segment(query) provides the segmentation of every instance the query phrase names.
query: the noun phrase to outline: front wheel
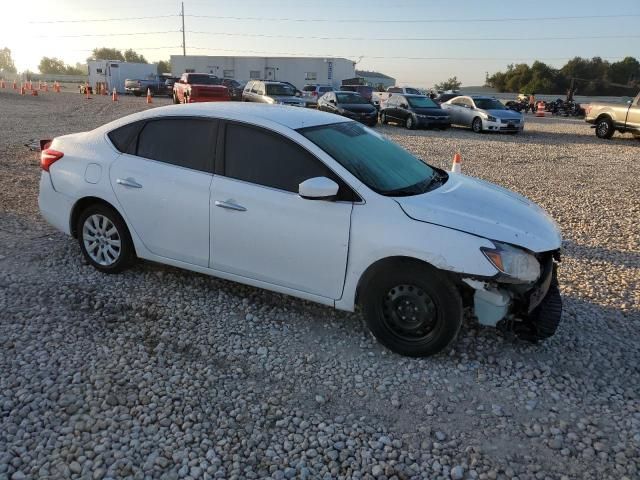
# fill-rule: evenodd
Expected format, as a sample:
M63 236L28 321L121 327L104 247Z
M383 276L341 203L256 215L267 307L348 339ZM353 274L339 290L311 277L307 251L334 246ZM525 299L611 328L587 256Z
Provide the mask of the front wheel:
M176 94L174 92L173 97L173 104L178 104L180 103Z
M81 213L76 227L79 244L82 252L87 261L98 270L105 273L118 273L130 265L135 257L134 247L126 224L117 212L108 206L100 204L96 204L88 207Z
M613 124L611 119L605 117L599 120L596 125L596 137L603 139L610 139L614 132Z
M362 303L367 326L380 343L398 354L414 357L422 357L435 354L445 349L456 337L462 324L463 309L460 295L456 288L443 273L432 267L410 262L403 262L385 268L377 273L365 286Z
M478 133L482 133L483 130L482 125L482 121L480 117L475 117L472 123L472 128L473 132Z

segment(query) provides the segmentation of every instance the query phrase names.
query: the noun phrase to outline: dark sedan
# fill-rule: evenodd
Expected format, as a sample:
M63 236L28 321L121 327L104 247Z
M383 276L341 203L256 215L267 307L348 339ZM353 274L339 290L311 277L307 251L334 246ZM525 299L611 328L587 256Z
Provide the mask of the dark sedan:
M433 128L448 129L451 125L451 120L449 114L445 111L435 102L427 96L419 95L393 95L389 99L380 113L380 121L384 124L391 122L399 123L409 129L413 129L422 127L427 128Z
M347 91L338 91L336 92L328 92L318 99L318 110L329 112L344 116L351 119L356 120L369 126L375 126L377 123L378 113L376 107L358 93Z

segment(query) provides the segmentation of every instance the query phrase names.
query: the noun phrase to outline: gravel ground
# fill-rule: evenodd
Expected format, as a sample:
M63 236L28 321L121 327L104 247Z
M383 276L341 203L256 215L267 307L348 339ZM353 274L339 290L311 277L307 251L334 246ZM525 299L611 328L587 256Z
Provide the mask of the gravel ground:
M463 171L518 191L544 206L562 227L566 245L559 275L565 310L558 334L544 344L530 345L467 321L452 351L427 359L406 359L386 351L366 333L360 314L348 314L269 292L145 262L120 275L103 276L84 263L76 243L45 224L37 212L38 156L23 145L31 140L89 129L134 111L168 103L164 98L147 107L143 99L123 98L115 105L103 96L86 101L78 94L64 93L22 98L4 89L0 97L0 479L47 478L264 478L629 479L640 477L640 245L639 142L626 135L601 142L582 121L529 118L525 134L516 136L478 135L457 128L446 132L408 132L392 125L379 130L437 166L448 167L457 147L463 155Z

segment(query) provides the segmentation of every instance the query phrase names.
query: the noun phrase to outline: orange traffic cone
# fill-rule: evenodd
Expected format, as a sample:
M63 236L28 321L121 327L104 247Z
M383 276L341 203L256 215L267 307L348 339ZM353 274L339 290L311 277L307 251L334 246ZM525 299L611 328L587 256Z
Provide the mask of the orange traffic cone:
M4 89L5 87L5 82L3 78L1 81L0 79L0 88Z
M38 96L38 90L36 89L32 89L32 96Z
M151 104L152 102L152 98L150 90L150 88L149 87L147 91L146 102L147 104Z
M87 82L85 85L86 100L87 99L91 99L90 94L89 86Z
M114 86L112 93L112 101L114 102L118 101L118 94L115 87Z
M26 94L25 89L25 88L24 84L21 84L20 91L20 95L24 95Z
M44 91L47 92L48 92L48 83L45 82L44 87Z
M17 82L14 78L13 85L13 89L16 90L18 89L17 84Z
M461 173L461 162L462 160L461 155L458 151L454 154L452 167L450 172L457 173Z
M537 104L537 109L535 113L535 116L538 117L544 117L545 115L545 105L543 101L539 101Z

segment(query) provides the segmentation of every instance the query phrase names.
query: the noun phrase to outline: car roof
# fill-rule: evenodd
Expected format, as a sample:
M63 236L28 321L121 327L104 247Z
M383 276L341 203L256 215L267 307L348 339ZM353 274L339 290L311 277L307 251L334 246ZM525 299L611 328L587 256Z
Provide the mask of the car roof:
M281 105L273 105L258 103L230 102L205 102L188 104L171 105L150 109L127 116L98 128L107 132L126 124L141 120L175 116L207 117L228 120L236 120L266 126L271 122L293 129L331 124L350 121L349 119L329 113L306 108Z

